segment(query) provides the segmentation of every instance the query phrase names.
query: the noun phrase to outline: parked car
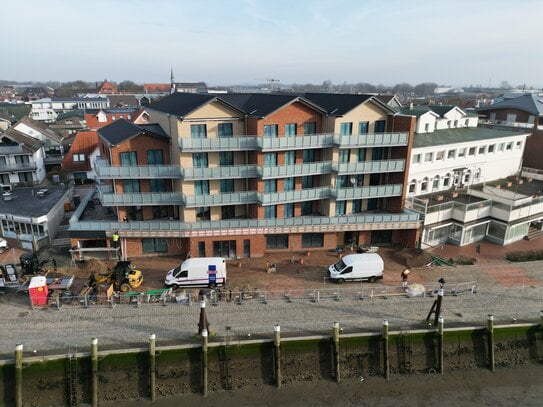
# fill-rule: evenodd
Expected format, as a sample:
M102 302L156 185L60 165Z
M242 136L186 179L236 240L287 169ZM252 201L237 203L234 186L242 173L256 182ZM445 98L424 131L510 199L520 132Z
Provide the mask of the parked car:
M0 238L0 253L4 252L7 248L8 246L7 242L4 238Z

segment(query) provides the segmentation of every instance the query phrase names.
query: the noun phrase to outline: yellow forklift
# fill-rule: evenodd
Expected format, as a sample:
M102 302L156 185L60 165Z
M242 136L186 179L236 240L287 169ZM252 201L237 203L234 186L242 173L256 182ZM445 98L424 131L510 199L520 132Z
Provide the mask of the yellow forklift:
M141 271L136 269L130 261L118 261L113 270L109 270L108 274L100 274L92 273L88 281L88 286L94 288L102 284L114 284L114 291L126 292L139 287L143 281L143 275Z

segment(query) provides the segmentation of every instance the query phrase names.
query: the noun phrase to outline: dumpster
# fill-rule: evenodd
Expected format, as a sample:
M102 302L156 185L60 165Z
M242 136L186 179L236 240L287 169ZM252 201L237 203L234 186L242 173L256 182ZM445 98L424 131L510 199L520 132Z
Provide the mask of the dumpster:
M29 294L32 306L42 306L47 305L48 301L48 293L47 280L45 276L36 276L31 279L29 286Z

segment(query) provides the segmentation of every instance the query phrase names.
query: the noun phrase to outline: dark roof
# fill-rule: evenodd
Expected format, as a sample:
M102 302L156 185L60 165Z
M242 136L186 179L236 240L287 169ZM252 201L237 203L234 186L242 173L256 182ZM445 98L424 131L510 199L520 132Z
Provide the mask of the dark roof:
M303 96L313 103L323 108L328 114L336 116L341 116L347 113L359 105L367 101L373 97L373 95L361 94L344 94L322 93L305 93Z
M0 212L4 214L9 214L24 217L28 217L37 218L46 215L59 201L66 192L66 189L59 187L55 187L47 186L48 192L42 197L37 196L37 192L43 187L25 188L15 188L12 192L13 199L10 201L2 201Z
M85 112L86 114L95 115L99 113L99 112L103 112L107 114L131 114L140 112L143 109L139 107L112 107L114 108L94 109L86 109Z
M171 114L179 117L183 117L215 98L215 96L206 94L176 93L174 93L155 102L151 103L148 107L158 111Z
M98 134L103 138L111 145L117 145L129 139L144 133L168 139L169 138L158 124L149 124L141 125L135 124L124 119L120 119L98 130Z
M107 97L109 100L110 106L114 107L117 106L139 106L139 102L135 95L108 95Z
M4 103L0 103L0 112L13 117L13 123L19 120L23 117L28 116L31 110L31 105L21 104Z
M10 140L22 145L33 152L38 150L44 145L41 141L33 137L25 135L25 134L18 131L13 128L8 128L0 137L6 137Z
M427 106L413 106L412 108L408 107L406 107L398 108L397 111L402 114L407 115L412 115L418 118L419 117L424 114L432 110Z
M57 121L72 117L77 117L84 118L84 114L82 110L71 110L73 111L64 112L57 115L56 119Z
M224 100L228 103L245 112L250 116L257 117L265 117L288 104L299 100L304 103L312 105L315 109L324 110L319 106L315 106L313 102L306 100L296 95L276 94L256 94L225 94L220 96L220 99Z
M510 99L506 99L488 106L485 106L478 109L478 111L490 111L500 109L515 109L528 112L530 114L538 116L543 116L543 97L539 97L532 94L525 94L515 98Z
M413 144L413 148L425 147L461 143L507 137L518 136L526 133L516 131L491 129L492 128L473 127L475 128L454 128L438 130L431 133L427 133L415 134Z

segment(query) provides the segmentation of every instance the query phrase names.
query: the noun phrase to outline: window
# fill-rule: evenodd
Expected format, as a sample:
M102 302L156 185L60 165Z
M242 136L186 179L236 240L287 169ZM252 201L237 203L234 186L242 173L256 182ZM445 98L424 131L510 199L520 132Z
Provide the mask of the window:
M271 219L276 218L276 206L274 205L270 206L268 206L264 207L264 217L267 219Z
M168 208L165 206L152 206L153 218L154 219L164 218L168 216Z
M466 151L466 149L464 148L462 148L458 150L458 158L465 157Z
M315 150L313 149L304 149L303 152L303 162L306 163L315 162Z
M73 161L76 162L84 162L85 160L85 154L81 153L77 153L73 154Z
M292 124L286 124L285 127L285 136L294 136L296 135L296 131L297 125L294 123L290 123Z
M277 153L265 153L264 156L264 165L265 167L269 167L276 166L277 164Z
M365 121L366 122L359 122L359 135L363 135L368 133L369 126L369 122Z
M451 122L452 124L451 120L448 120L447 123L447 127L450 128L451 128Z
M302 189L314 188L313 187L313 176L302 176Z
M140 187L139 180L135 180L130 179L132 180L123 180L123 192L126 193L139 193L140 191Z
M444 160L445 151L438 151L436 154L436 160Z
M114 121L116 120L116 116L112 115L114 116L111 117L113 122Z
M284 153L285 161L285 165L291 165L295 164L295 151L288 151Z
M469 125L469 119L465 119L465 126L468 127Z
M341 164L345 164L349 162L350 151L348 149L346 150L340 150L339 153L339 163Z
M346 211L346 202L344 201L337 201L336 204L336 216L338 216L345 215Z
M165 181L164 179L150 179L150 192L166 192Z
M465 175L464 173L464 179L463 183L467 184L468 183L470 182L471 176L471 171L468 171L468 173L467 171Z
M374 130L375 133L381 133L385 132L386 126L386 120L377 120L379 121L375 121Z
M301 209L301 215L303 216L312 215L313 213L313 202L311 201L304 201L300 203Z
M426 192L428 188L428 179L426 178L424 178L421 183L421 190L422 192Z
M522 142L521 141L517 141L515 145L516 150L517 149L520 149L522 145Z
M193 153L192 155L193 163L193 167L196 168L207 168L208 166L208 154L206 153Z
M167 239L163 238L142 238L142 249L143 253L167 253Z
M426 123L425 126L425 132L429 132L429 127L430 127L429 123Z
M362 206L362 200L360 199L358 200L353 200L352 203L352 212L355 213L361 212Z
M221 138L229 138L233 137L233 124L231 123L219 123L218 126L218 137Z
M470 147L468 151L468 155L470 156L474 156L475 154L475 149L476 151L475 147Z
M336 184L337 188L345 188L347 185L347 176L338 176L337 179Z
M458 126L458 120L455 120L454 123L454 127L457 128Z
M234 165L234 155L233 151L223 151L219 152L219 162L221 166L230 166Z
M65 124L73 124L73 120L67 119L65 120Z
M340 124L340 135L352 135L352 122L345 122Z
M486 146L480 146L478 150L478 154L485 154L486 148Z
M385 148L381 147L375 147L373 148L372 149L372 160L382 160L385 154Z
M195 181L194 184L195 191L195 195L208 195L209 193L209 181L207 180L203 180L201 181Z
M121 166L133 166L137 165L137 156L135 151L130 151L132 152L121 152L120 155Z
M264 193L273 193L277 192L277 180L273 179L271 180L265 180L264 183Z
M448 174L447 173L443 179L443 187L449 187L450 185L450 183L451 177L449 173Z
M290 177L291 178L285 178L284 181L284 191L290 191L294 190L294 178Z
M302 247L306 248L307 247L322 247L323 245L323 234L321 233L305 233L303 234L302 235Z
M221 180L220 181L220 189L221 193L233 193L234 191L234 179L223 179Z
M448 159L454 159L455 157L455 155L456 151L454 150L449 150L447 156Z
M315 134L316 134L316 122L307 122L309 123L304 123L304 134L308 135Z
M494 153L495 149L495 145L493 144L491 145L489 145L488 148L488 153Z
M266 248L269 249L287 249L288 247L289 235L287 234L279 234L277 235L267 235L266 238Z
M362 148L358 149L358 162L362 162L365 161L366 157L366 150L365 148Z
M264 125L264 137L267 138L273 138L278 136L278 126L274 124L272 125Z
M416 180L411 180L410 184L409 185L409 193L414 193L416 188Z
M203 138L207 138L207 129L205 124L195 124L190 126L191 132L191 138L201 139Z
M198 257L206 257L205 245L205 241L199 241L198 244ZM188 272L187 273L188 275Z
M433 180L432 188L434 189L438 189L439 187L439 180L440 180L439 176L435 176Z
M284 204L284 218L289 218L294 217L294 204L292 203L287 203L289 204Z
M507 150L512 150L512 144L514 143L510 142L508 144L507 142L506 149Z
M196 217L198 221L209 221L210 219L210 208L208 207L200 207L196 208Z
M414 154L413 157L413 163L420 163L421 161L421 154Z
M504 149L505 143L500 143L498 146L498 151L504 151Z
M432 161L433 157L433 153L431 152L427 153L425 153L425 157L424 160L425 162L429 162Z
M148 150L147 153L147 159L148 165L162 165L164 164L163 155L163 151L161 150Z
M233 205L229 205L225 206L222 206L221 209L221 219L231 219L235 218L235 206Z

